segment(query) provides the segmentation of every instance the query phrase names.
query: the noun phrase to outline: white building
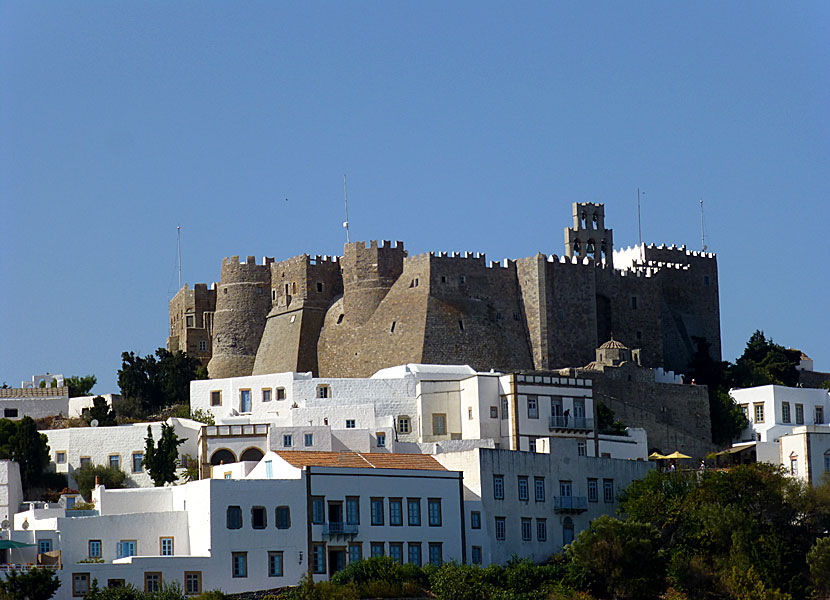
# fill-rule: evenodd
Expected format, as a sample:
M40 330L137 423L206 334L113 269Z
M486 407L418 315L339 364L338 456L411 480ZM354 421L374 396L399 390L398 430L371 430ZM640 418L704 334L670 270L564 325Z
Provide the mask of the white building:
M257 460L268 450L358 451L363 452L431 452L437 442L445 449L486 447L545 452L550 438L577 438L585 456L613 456L646 460L647 444L642 430L632 430L630 436L601 436L594 425L594 403L591 380L552 373L477 373L468 366L409 365L381 370L370 378L313 378L310 373L284 373L191 382L191 409L209 411L216 417L216 425L204 428L199 443L202 472L212 465L243 460Z
M552 449L548 454L485 449L436 454L435 459L449 469L459 470L464 472L466 539L468 562L476 564L504 563L514 555L542 561L559 552L599 515L616 513L618 493L633 481L642 478L653 467L653 463L631 460L589 457L579 454L577 440L551 438Z
M34 419L58 415L68 415L69 409L69 387L54 387L4 388L0 390L0 418L15 420L28 416Z
M780 462L790 476L800 478L810 485L817 486L830 481L830 427L817 425L804 425L793 429L789 434L781 436L779 440Z
M216 588L229 593L276 588L297 583L310 570L316 579L324 579L353 559L381 553L405 560L464 560L461 473L447 471L429 455L373 455L291 452L268 454L241 479L224 472L213 478L172 487L141 489L107 490L99 486L94 492L95 511L72 511L60 506L35 507L14 516L13 539L37 545L21 551L17 561L35 563L46 551L57 558L62 586L56 598L83 596L95 578L101 586L131 584L148 591L158 589L162 581L178 581L189 595ZM238 472L245 469L245 462L229 467Z
M101 465L119 468L127 474L126 487L151 487L153 483L142 465L145 450L148 425L151 429L155 442L159 442L162 422L153 422L104 427L82 427L48 430L41 432L47 435L51 460L57 473L67 473L70 487L76 487L72 473L86 464ZM179 448L180 458L189 455L195 459L198 454L197 443L202 424L188 419L170 418L165 423L172 425L177 436L186 440Z

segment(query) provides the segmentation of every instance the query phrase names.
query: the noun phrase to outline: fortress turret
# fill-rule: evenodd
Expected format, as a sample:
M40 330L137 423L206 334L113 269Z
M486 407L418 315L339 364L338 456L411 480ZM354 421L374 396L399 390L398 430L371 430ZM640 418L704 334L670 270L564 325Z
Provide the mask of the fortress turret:
M577 257L581 259L588 258L596 264L603 264L609 267L613 267L613 235L611 229L606 229L604 225L604 205L593 203L579 203L573 202L573 227L565 229L565 253L570 258Z
M209 377L216 378L251 375L260 339L264 330L266 316L271 306L270 284L272 259L266 258L263 265L256 264L255 257L249 256L245 263L240 263L238 255L222 261L221 278L217 291L214 323L213 354L208 366Z
M344 318L349 324L358 325L366 322L371 316L403 271L403 261L407 254L401 241L393 245L388 241L383 241L380 246L373 240L367 248L364 242L346 244L342 261L342 268L344 292Z

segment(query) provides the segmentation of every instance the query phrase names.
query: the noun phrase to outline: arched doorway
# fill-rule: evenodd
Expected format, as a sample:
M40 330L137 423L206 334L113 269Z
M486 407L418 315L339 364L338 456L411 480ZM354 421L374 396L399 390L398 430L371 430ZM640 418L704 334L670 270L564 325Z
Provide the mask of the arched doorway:
M230 450L226 449L217 449L213 454L210 460L210 464L214 466L221 464L227 464L236 462L236 458L234 454Z
M262 451L258 448L252 447L244 451L240 456L240 461L252 461L257 462L261 460L264 455Z

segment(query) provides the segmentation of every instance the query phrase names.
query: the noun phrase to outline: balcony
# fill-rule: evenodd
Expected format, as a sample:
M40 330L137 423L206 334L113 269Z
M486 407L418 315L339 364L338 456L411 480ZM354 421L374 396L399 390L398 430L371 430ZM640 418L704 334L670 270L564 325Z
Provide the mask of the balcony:
M559 513L579 513L587 511L588 505L587 497L583 496L556 496L554 499L554 512Z
M358 524L349 524L341 522L329 522L323 524L323 536L331 538L332 537L342 536L347 537L355 536L358 532Z
M549 417L549 429L552 430L593 430L593 419L584 417L577 417L558 415Z

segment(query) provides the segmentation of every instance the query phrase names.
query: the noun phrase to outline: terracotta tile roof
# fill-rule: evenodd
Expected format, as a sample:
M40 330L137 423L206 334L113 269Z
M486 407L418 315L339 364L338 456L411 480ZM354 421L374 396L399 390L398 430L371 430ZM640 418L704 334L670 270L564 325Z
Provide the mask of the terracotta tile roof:
M377 453L336 452L293 451L281 451L276 453L294 467L312 466L354 468L414 469L421 470L447 470L430 455L412 454Z

